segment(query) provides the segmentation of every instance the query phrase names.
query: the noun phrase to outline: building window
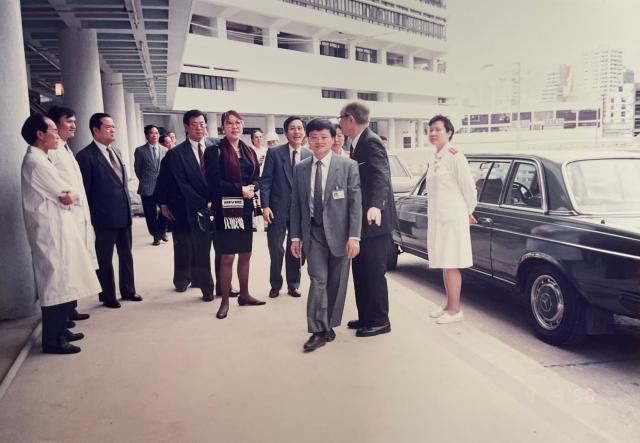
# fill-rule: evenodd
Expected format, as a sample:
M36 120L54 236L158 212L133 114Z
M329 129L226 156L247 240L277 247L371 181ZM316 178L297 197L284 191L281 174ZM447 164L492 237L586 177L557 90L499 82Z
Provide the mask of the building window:
M399 65L403 65L404 63L404 59L403 55L390 52L387 52L387 65L394 66Z
M366 101L376 101L378 100L377 93L373 92L358 92L357 95L358 99Z
M447 98L443 97L438 97L438 104L447 104Z
M326 89L322 89L322 97L325 98L342 99L346 99L346 91L344 90Z
M220 90L235 91L235 79L230 77L210 76L198 74L185 73L181 73L178 86L182 87L203 89Z
M499 113L501 114L491 114L491 123L494 124L501 124L510 123L510 118L509 114L503 113Z
M470 115L469 117L470 125L487 125L489 120L489 118L488 114L481 114L477 115ZM471 131L474 132L478 132L476 131Z
M378 58L377 57L377 50L366 48L360 47L356 47L356 60L361 61L372 63L377 63Z
M557 111L556 112L556 118L562 118L566 121L575 121L577 118L576 112L571 110L559 110Z
M345 44L327 41L320 41L320 54L326 56L336 57L341 58L347 58L347 49Z
M242 42L259 45L263 45L263 34L261 28L243 24L229 21L226 22L227 34L227 39L229 40Z

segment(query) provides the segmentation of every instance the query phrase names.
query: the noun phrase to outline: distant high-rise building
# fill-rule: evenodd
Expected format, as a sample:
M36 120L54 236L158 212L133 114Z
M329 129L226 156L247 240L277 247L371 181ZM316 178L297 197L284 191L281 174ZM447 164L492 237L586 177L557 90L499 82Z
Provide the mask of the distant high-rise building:
M599 50L588 51L583 54L581 65L579 72L579 95L600 95L616 91L619 85L623 83L623 51L618 49L603 49Z

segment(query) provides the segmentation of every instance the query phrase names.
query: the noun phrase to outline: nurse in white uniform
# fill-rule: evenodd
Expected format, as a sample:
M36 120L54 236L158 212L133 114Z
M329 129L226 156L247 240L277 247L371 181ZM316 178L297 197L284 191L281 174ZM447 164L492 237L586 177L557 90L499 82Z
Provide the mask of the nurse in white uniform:
M473 266L470 233L470 224L476 224L473 214L477 201L475 185L465 156L450 144L455 129L447 117L437 115L429 121L429 140L436 147L436 151L429 160L426 178L428 205L428 221L427 246L430 268L442 268L447 301L444 307L429 314L439 325L463 320L463 313L460 307L460 296L462 280L460 269Z

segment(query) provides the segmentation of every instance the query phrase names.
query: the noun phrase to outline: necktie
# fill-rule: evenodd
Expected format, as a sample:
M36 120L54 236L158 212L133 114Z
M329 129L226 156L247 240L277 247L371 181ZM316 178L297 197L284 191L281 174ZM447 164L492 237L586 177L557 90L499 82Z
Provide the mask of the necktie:
M316 168L314 188L313 207L314 211L313 216L314 221L318 224L322 224L323 216L323 209L322 186L322 163L319 159L316 163Z
M123 173L121 167L112 150L110 147L107 147L107 152L108 152L111 165L114 171L118 177L121 183L123 183Z
M153 151L153 157L155 165L158 166L158 150L156 146L154 146L152 147Z
M293 150L292 157L292 174L296 164L296 157L298 152L297 150Z
M198 153L200 164L200 169L202 174L205 175L204 153L204 149L202 143L199 143L198 146Z
M353 158L354 151L354 147L352 143L350 143L350 158Z

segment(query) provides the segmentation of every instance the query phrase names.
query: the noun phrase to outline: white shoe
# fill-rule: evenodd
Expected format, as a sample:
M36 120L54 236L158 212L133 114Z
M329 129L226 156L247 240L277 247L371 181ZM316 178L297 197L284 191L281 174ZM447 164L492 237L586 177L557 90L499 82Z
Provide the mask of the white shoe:
M461 310L455 314L451 315L450 313L446 312L441 316L437 318L436 323L439 324L445 324L457 322L462 321L464 318L463 312Z
M446 311L442 308L440 308L436 310L431 312L429 315L430 318L438 318L445 314Z

